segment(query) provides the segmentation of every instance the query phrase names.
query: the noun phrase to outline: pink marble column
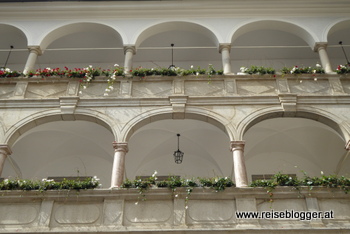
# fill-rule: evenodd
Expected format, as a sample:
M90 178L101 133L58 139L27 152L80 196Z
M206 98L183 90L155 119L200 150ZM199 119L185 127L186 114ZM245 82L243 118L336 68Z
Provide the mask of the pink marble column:
M243 141L231 141L231 150L233 153L233 158L234 172L236 187L247 187L248 185L247 175L245 163L244 154L244 150L245 142Z
M2 174L3 169L7 156L12 154L12 152L9 146L5 144L0 144L0 177Z
M116 187L120 187L123 182L123 180L125 169L125 156L128 151L128 144L125 142L117 143L119 142L113 142L113 147L115 150L113 166L112 173L111 182L111 186L112 188Z

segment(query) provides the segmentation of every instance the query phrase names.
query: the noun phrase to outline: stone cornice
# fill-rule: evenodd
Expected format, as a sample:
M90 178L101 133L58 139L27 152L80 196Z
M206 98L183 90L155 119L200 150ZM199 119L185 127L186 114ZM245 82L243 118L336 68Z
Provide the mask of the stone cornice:
M0 18L5 17L7 18L12 16L17 19L22 17L43 18L48 16L60 18L84 18L93 16L103 18L114 18L117 11L118 18L129 18L148 17L155 18L167 16L179 16L194 17L206 15L212 17L231 17L255 15L270 16L271 14L283 16L287 15L292 16L304 16L317 15L322 16L336 14L338 17L343 16L349 16L350 8L349 2L345 0L333 0L335 1L319 0L308 1L302 0L285 1L271 0L263 1L255 0L251 1L237 0L228 1L224 0L213 1L211 0L203 0L199 2L198 0L189 0L185 1L147 1L121 1L67 2L63 4L59 2L1 3L1 14Z

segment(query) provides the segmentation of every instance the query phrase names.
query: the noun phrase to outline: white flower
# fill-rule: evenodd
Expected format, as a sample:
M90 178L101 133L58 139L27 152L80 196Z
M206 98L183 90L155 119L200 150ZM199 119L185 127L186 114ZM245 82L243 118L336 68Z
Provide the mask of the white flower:
M320 64L316 64L316 68L317 67L321 68L322 66Z
M106 87L105 92L110 92L111 91L108 87L107 89Z
M240 71L243 73L245 73L247 70L247 68L245 67L240 67Z
M104 93L104 96L108 96L108 93Z
M86 89L88 87L84 85L83 88L84 89Z
M178 194L176 194L175 196L177 199L178 195Z
M316 73L316 70L313 70L313 73Z
M188 206L185 206L185 209L188 209Z
M82 94L82 91L79 91L79 94Z
M321 171L321 175L324 175L324 173L325 172Z
M314 81L317 81L317 78L315 76Z
M191 65L190 68L193 69L193 65Z
M5 68L5 72L10 72L12 71L8 68Z
M119 64L114 64L115 67L119 67Z
M135 202L135 205L138 205L138 202Z
M196 76L200 75L199 74L199 72L196 72Z
M94 66L90 65L89 64L89 68L92 68Z
M115 88L113 86L109 86L108 89L113 90Z

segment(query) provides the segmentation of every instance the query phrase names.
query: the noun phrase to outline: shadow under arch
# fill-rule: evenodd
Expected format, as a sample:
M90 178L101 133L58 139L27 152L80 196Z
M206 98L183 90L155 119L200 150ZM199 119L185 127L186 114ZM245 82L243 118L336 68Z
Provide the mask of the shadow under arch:
M147 28L140 32L139 33L135 38L135 43L136 47L139 47L141 43L147 39L148 38L160 33L171 31L179 30L199 33L211 39L212 42L217 46L219 46L219 41L217 36L213 31L208 28L197 23L184 21L171 21L167 22L157 23Z
M305 29L295 24L288 22L276 20L260 20L258 21L251 21L244 24L239 27L232 33L231 37L231 41L233 42L240 36L246 33L257 30L277 30L287 32L299 37L305 41L310 47L312 49L313 49L317 40L317 37L309 32Z
M110 34L116 38L114 39L121 41L121 45L125 39L120 33L110 26L103 24L99 23L85 22L81 22L79 23L75 23L64 25L54 29L45 35L42 39L40 45L42 50L45 50L51 43L60 38L67 35L80 32L97 32L95 33L103 32L107 32L112 33Z
M78 113L70 115L63 115L58 112L56 113L41 113L35 116L31 116L24 119L19 124L8 131L8 135L5 139L5 143L12 147L19 138L25 133L35 127L46 123L58 121L73 121L78 120L92 122L100 125L110 131L116 140L116 133L112 127L112 122L105 119L100 118L90 113Z
M125 131L125 135L124 136L123 141L128 142L131 137L137 130L146 125L156 121L163 120L176 119L180 119L178 118L174 118L174 114L172 113L153 113L155 114L142 118L144 117L138 117L134 122L130 128ZM215 126L224 132L229 138L229 139L233 139L232 132L231 134L231 129L228 129L223 123L216 119L212 117L203 114L195 113L185 113L185 117L181 119L188 119L197 120L201 121L206 122Z
M240 133L241 139L243 139L244 134L252 127L256 124L264 120L276 118L281 118L285 117L294 118L303 118L316 121L326 125L328 126L336 132L344 141L344 143L349 135L347 131L337 123L333 120L318 113L314 113L307 111L299 111L295 112L295 115L291 116L286 116L284 111L274 111L274 112L266 113L260 115L254 118L246 124L245 125Z
M0 28L2 32L3 35L1 36L3 37L4 34L11 33L18 33L25 38L26 42L28 42L28 37L25 32L25 30L17 26L11 24L1 23L0 24ZM7 32L8 31L10 32Z

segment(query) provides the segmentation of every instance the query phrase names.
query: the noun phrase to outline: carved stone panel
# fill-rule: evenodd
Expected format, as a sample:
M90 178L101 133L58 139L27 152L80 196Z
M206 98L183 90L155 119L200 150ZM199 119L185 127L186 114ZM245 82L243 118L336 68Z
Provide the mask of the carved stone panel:
M173 222L173 205L172 201L152 201L146 200L148 201L131 201L125 202L124 218L124 222L126 226L141 225L153 225L157 224L166 225L171 225Z
M187 224L203 223L201 224L208 223L234 223L234 216L236 209L234 200L221 201L211 200L190 200L188 207L187 214L188 214L187 219Z
M224 96L225 92L224 81L217 81L209 80L206 82L186 81L185 84L185 95L192 96Z
M5 99L13 96L13 93L15 89L16 85L17 84L1 84L0 87L0 99Z
M40 203L10 203L6 204L0 204L0 225L29 225L33 223L38 217L40 205Z
M331 94L331 88L328 80L323 80L317 79L319 80L309 79L296 79L292 80L288 80L289 85L292 93L303 94L309 94L313 95L326 94L328 95Z
M260 81L256 80L237 80L237 91L239 95L261 95L276 94L278 89L277 88L276 81L272 80L264 80Z
M55 226L64 225L100 225L101 223L102 204L94 203L55 203L54 208L52 224Z
M68 83L47 83L43 84L39 83L29 83L25 94L25 98L56 98L61 96L65 96L67 88Z
M133 82L132 91L132 96L135 97L147 97L145 98L152 97L166 97L170 95L172 95L172 82L170 81L159 81L157 82Z
M350 94L350 80L341 80L341 83L343 87L344 92Z

